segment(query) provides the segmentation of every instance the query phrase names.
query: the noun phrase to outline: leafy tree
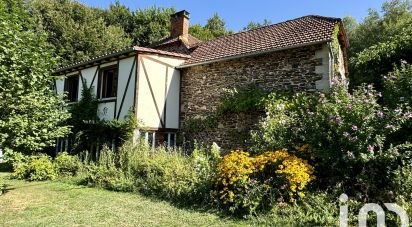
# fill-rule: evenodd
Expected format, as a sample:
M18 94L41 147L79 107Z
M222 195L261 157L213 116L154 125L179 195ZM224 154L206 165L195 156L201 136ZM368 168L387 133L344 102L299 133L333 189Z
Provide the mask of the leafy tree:
M254 21L249 22L249 24L245 27L241 30L243 31L246 31L254 29L265 26L272 24L272 22L270 20L264 19L262 23L258 22L252 22Z
M349 52L349 57L354 58L350 62L349 66L350 78L351 82L350 84L351 88L358 86L362 83L374 83L380 91L382 88L382 84L380 80L381 74L391 71L392 67L387 68L387 63L382 66L386 69L380 70L370 69L378 74L365 73L357 68L357 58L356 56L366 49L376 45L376 49L381 43L387 43L395 37L401 37L405 29L409 29L412 25L412 2L409 0L394 0L385 2L382 7L382 13L379 13L375 10L370 9L367 17L362 22L358 23L352 18L348 17L344 18L344 24L350 41ZM380 65L374 65L376 66L380 69ZM400 59L398 57L397 62L399 63ZM394 61L390 62L390 67ZM363 53L369 53L367 51ZM397 57L391 54L395 58Z
M402 30L399 34L389 38L389 40L384 42L379 43L368 48L357 54L357 56L350 59L350 63L352 67L351 73L353 74L352 82L356 85L364 83L373 84L379 91L383 91L383 75L385 75L393 70L394 66L399 66L403 61L412 62L412 40L412 25Z
M134 44L141 46L145 46L149 45L170 34L170 15L176 12L174 8L162 8L153 6L155 7L144 9L139 9L136 11L134 13L132 24L132 31L130 31L130 35L133 39Z
M50 73L55 64L56 60L53 56L51 47L47 44L45 35L36 33L32 30L33 23L29 20L30 18L23 5L23 1L19 0L4 0L0 2L0 42L0 147L26 153L31 153L39 151L49 146L53 145L56 139L64 136L68 133L69 128L61 125L70 115L62 109L63 100L51 91L52 81Z
M195 24L191 26L190 25L189 32L190 34L201 40L206 41L211 40L215 38L213 34L210 30L203 27L203 26L199 24Z
M225 28L225 23L223 19L219 17L217 13L215 13L213 17L209 18L205 26L202 27L200 24L196 24L190 27L189 32L191 34L197 38L204 41L211 40L216 38L219 37L233 33L232 31L227 30L226 26Z
M115 50L131 46L132 41L123 30L121 26L113 25L107 26L103 18L96 10L79 3L73 0L30 0L31 13L36 23L36 30L40 32L46 32L48 35L48 42L53 45L57 55L61 57L61 64L72 63Z

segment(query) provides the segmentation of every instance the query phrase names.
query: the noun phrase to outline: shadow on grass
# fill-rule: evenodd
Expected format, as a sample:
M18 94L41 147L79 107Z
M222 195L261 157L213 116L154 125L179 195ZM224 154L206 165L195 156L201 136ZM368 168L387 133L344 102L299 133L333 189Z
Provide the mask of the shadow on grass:
M16 189L14 188L9 187L12 185L6 184L0 184L0 196L4 195L10 191Z
M12 166L7 162L0 162L0 172L6 172L8 173L12 171Z
M170 198L163 196L161 196L153 192L146 192L138 189L122 190L114 190L114 189L97 186L89 183L84 179L73 181L72 183L76 182L76 185L83 187L92 188L96 188L118 193L135 194L143 197L154 203L166 203L174 207L191 213L195 212L212 214L218 216L221 220L241 221L245 221L244 217L236 216L226 211L217 208L208 203L208 199L204 198L199 198L196 201L188 200L191 196L187 195L183 195L178 198Z

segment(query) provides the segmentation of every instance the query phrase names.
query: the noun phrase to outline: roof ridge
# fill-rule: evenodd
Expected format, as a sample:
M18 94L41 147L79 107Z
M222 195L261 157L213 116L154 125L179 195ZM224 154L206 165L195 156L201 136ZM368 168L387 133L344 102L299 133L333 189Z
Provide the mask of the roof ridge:
M311 17L319 18L324 19L340 21L342 20L339 18L322 16L318 15L312 15L312 14L310 15L302 16L297 18L291 19L268 25L262 26L257 28L249 29L251 30L242 31L235 33L218 37L214 39L206 41L201 42L199 45L200 46L217 40L233 36L258 30L270 27L275 26L281 25L292 21L296 21L304 18Z

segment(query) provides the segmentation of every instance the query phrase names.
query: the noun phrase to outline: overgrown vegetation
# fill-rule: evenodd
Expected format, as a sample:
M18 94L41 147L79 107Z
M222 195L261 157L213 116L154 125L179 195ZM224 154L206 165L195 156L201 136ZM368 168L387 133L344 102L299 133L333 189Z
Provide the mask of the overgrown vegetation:
M22 2L17 0L6 0L0 2L0 107L0 148L6 150L12 150L28 154L40 151L48 147L53 145L56 139L64 136L69 132L69 127L63 125L64 121L69 117L67 111L61 110L65 102L50 89L53 80L50 75L51 71L55 65L56 59L46 41L46 37L44 33L37 33L33 31L33 25L29 19L30 15L26 11Z

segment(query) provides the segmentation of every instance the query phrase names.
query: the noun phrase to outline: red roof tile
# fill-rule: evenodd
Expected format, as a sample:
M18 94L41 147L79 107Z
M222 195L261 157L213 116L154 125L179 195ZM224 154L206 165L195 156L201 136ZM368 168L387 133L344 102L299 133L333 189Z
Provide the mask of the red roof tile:
M334 18L310 15L276 24L270 25L247 31L225 36L206 42L200 43L196 49L192 53L190 59L186 60L185 65L207 62L245 54L257 53L265 51L280 49L317 42L330 41L336 24L342 21L338 18Z

